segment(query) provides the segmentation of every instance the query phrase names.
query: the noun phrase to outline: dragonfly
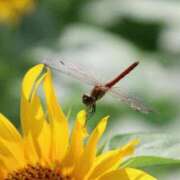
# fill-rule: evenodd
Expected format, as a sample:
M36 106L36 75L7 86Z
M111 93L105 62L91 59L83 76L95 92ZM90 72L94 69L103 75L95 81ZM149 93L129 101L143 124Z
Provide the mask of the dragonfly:
M133 63L129 66L123 71L114 78L112 80L108 81L105 83L101 83L94 75L94 73L87 72L82 66L78 65L72 63L57 59L52 59L54 60L44 60L43 63L47 66L62 73L72 77L78 80L82 83L82 82L92 86L92 88L89 94L83 94L82 98L82 102L86 107L88 111L89 112L93 113L96 111L96 107L97 101L98 101L104 97L107 93L129 106L133 109L135 110L146 114L152 111L151 109L144 105L144 103L140 100L123 92L121 92L121 89L116 87L116 84L131 72L134 68L138 66L139 62L138 61Z

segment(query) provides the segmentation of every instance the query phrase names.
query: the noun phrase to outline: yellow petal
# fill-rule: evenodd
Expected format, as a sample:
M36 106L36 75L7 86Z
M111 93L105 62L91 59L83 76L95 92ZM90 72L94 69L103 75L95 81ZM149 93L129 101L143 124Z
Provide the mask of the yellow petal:
M50 122L52 133L52 156L53 160L57 160L62 161L62 160L64 157L67 149L68 143L68 125L67 120L61 108L58 103L53 87L51 75L49 68L48 71L44 81L44 87L46 99L47 106L48 112L48 117Z
M48 162L50 159L51 141L51 134L49 125L45 118L45 113L44 115L43 109L41 104L40 99L38 96L34 95L34 98L32 104L32 108L33 114L35 118L36 123L34 125L36 129L36 132L33 132L34 146L35 144L36 151L39 155L40 157L40 161L43 163Z
M18 0L12 0L11 2L11 6L14 7L14 11L16 8L16 11L20 12L18 13L23 13L24 11L28 11L33 7L34 1L30 0L16 1Z
M0 161L2 169L1 171L3 171L3 173L6 172L10 173L18 169L23 168L17 163L16 163L15 159L11 157L7 157L3 156L0 155ZM5 171L2 170L5 169ZM4 177L4 174L3 175Z
M146 173L140 170L129 168L125 168L127 169L122 169L116 170L109 172L106 174L105 174L99 178L97 179L100 180L120 180L118 179L123 180L157 180L157 179Z
M140 170L129 168L127 168L125 169L127 176L128 174L129 180L155 180L157 179L148 174Z
M43 165L47 164L48 162L49 164L50 159L50 155L52 150L51 145L51 133L49 124L47 123L45 119L44 120L43 126L39 135L37 138L37 142L39 146L41 157L40 161L42 164Z
M15 14L12 9L11 4L10 6L9 2L5 1L0 1L0 13L1 11L0 18L0 22L4 22L5 24L5 22L9 23L14 21L15 19Z
M5 166L8 170L13 170L24 167L27 163L25 158L24 155L24 150L22 144L21 144L14 142L10 142L5 140L1 138L0 139L0 161L2 161Z
M39 157L36 151L36 147L35 147L33 138L32 138L31 134L28 134L24 139L24 155L27 160L28 164L35 165L38 161L39 163Z
M22 86L21 105L21 121L25 138L31 136L33 141L31 145L33 144L36 152L37 154L34 156L35 160L37 155L39 156L39 159L41 156L41 150L40 145L37 141L39 136L40 136L42 130L45 122L45 117L42 106L41 105L40 99L37 95L37 90L40 84L46 75L44 71L44 65L40 64L39 64L30 69L26 74L23 80Z
M5 179L6 175L7 177L7 172L2 168L0 168L0 179Z
M121 169L112 171L105 174L99 178L97 179L100 180L114 180L118 179L123 180L157 180L157 179L146 173L140 170L136 169L128 168L124 168L126 169Z
M11 123L6 117L1 114L0 115L0 137L3 139L8 141L19 142L21 141L21 136L14 126Z
M86 112L84 111L80 111L77 116L76 121L74 128L72 132L71 138L70 145L68 149L68 154L67 152L66 157L62 163L63 168L67 171L72 170L72 169L74 166L79 160L84 150L84 140L87 135L87 131L85 127L86 119ZM65 171L64 174L66 174Z
M0 21L4 23L17 23L18 21L25 12L28 12L33 9L34 3L32 0L23 0L19 1L15 0L10 0L12 1L0 1Z
M96 179L98 180L130 180L128 176L125 171L126 170L115 170L110 172L106 174L105 174L99 178ZM138 180L140 179L135 179Z
M85 177L92 166L96 156L96 149L98 142L103 134L107 124L107 121L108 117L104 117L106 118L103 118L92 133L85 148L84 152L82 156L76 166L73 172L73 177L75 177L75 179L80 180L84 178Z
M129 155L133 154L135 148L139 141L135 140L133 140L125 146L117 150L110 151L104 154L100 155L100 157L98 157L96 162L93 168L93 169L90 174L89 179L94 179L107 172L113 168L114 166L117 167L123 159L124 158Z
M42 79L45 74L43 76L42 72L43 73L44 66L43 64L39 64L35 66L30 69L26 74L23 80L22 87L22 94L23 94L25 99L28 100L30 100L36 91L36 90Z
M42 74L43 72L44 65L40 64L41 65L37 65L29 70L25 76L23 80L22 86L21 105L21 121L24 135L28 135L28 133L32 133L32 137L37 137L37 135L42 127L43 121L42 123L41 118L37 119L36 117L38 112L40 111L41 107L38 99L36 95L36 92L39 85L41 81L42 81L46 74Z

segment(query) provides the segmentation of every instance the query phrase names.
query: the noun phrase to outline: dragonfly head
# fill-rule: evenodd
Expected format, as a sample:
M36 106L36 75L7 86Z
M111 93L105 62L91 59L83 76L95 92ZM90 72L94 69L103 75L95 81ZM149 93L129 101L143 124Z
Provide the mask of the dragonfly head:
M87 113L88 111L88 116L92 116L96 110L96 99L91 96L84 94L82 98L82 101L83 103L86 107Z
M95 99L91 96L84 94L82 97L82 101L84 105L89 106L93 106L91 105L95 104Z

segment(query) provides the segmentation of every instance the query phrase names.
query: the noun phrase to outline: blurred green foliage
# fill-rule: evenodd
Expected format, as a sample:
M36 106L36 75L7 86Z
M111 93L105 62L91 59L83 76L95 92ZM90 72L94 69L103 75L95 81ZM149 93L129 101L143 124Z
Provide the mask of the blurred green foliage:
M19 24L14 25L10 24L10 25L1 24L0 27L0 111L13 121L19 127L19 112L21 81L25 73L32 65L36 63L36 59L32 56L31 51L37 47L41 46L45 47L56 48L56 43L64 29L69 25L73 23L82 23L86 25L90 25L95 27L99 27L105 31L118 36L122 37L133 44L144 53L149 53L156 54L160 57L158 60L161 65L167 68L172 66L179 67L179 60L178 62L179 55L170 53L159 48L158 43L158 38L165 25L163 22L154 21L148 22L137 20L134 18L126 16L107 26L100 25L91 21L87 18L83 17L82 10L89 2L88 0L41 0L36 3L36 8L31 14L24 16ZM178 118L179 108L179 102L175 99L171 99L171 97L161 97L152 101L152 106L158 111L148 115L140 114L132 111L128 108L122 105L116 105L109 103L99 103L96 115L88 123L91 128L94 127L97 122L102 116L102 112L107 112L111 117L110 125L112 125L116 119L120 119L126 114L131 115L157 127L162 127L169 123L173 123L172 119ZM67 100L67 104L63 106L66 112L70 109L69 104L75 103L73 104L71 117L74 117L77 111L83 107L80 101L80 98L74 95L72 98ZM90 2L96 2L96 0ZM146 100L148 101L149 96Z

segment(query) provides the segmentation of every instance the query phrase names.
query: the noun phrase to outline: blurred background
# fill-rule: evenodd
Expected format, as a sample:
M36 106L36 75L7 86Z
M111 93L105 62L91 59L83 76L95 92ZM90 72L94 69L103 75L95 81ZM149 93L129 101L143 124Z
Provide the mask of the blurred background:
M22 0L4 1L0 0L0 103L0 111L9 118L19 127L19 109L21 81L24 74L31 66L41 62L45 58L51 60L54 58L59 58L65 61L70 61L76 64L81 64L87 72L94 73L96 77L103 81L109 80L122 71L122 70L135 61L140 61L140 65L126 78L119 83L120 88L134 96L142 99L147 105L156 111L147 115L136 112L117 100L107 96L98 103L97 111L92 120L88 122L90 129L94 127L100 118L106 115L110 115L110 120L106 136L110 138L115 134L119 133L136 132L168 132L166 133L178 132L180 128L180 98L179 94L180 90L180 23L180 2L176 0L93 0L41 0L37 1L29 0ZM84 84L62 74L54 72L54 79L58 96L65 112L67 113L71 110L71 120L79 110L83 108L81 101L81 97L83 93L87 93L92 89ZM148 170L161 180L176 180L180 178L179 167L155 167Z

